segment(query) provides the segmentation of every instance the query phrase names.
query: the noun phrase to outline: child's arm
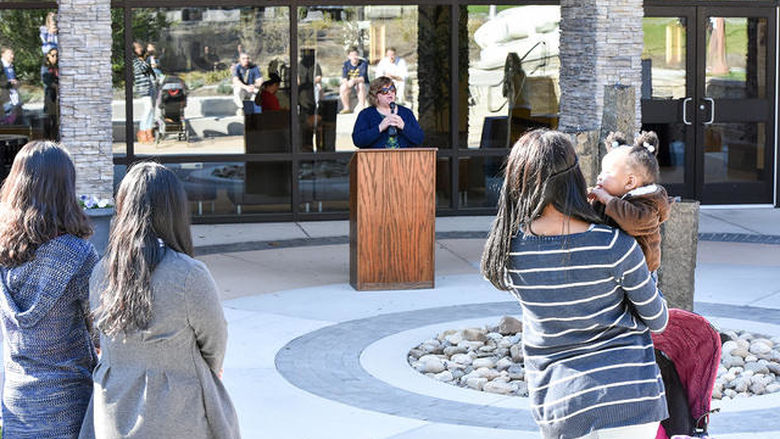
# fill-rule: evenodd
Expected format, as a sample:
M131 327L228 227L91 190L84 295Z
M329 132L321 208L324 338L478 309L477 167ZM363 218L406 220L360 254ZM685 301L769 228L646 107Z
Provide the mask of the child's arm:
M644 234L658 227L661 222L659 213L656 204L648 199L638 197L626 200L616 197L614 197L606 203L604 212L618 224L620 228L630 235L635 236Z

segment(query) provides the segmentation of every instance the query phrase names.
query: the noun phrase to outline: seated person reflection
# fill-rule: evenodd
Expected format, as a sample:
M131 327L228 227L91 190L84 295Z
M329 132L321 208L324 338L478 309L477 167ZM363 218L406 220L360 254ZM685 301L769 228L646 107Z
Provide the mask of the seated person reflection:
M369 88L368 99L370 106L364 109L358 114L352 135L353 143L359 148L387 149L417 147L423 142L424 134L411 110L395 103L396 89L389 77L382 76L373 80Z
M237 115L243 115L243 101L248 100L254 100L257 89L262 82L262 74L258 66L252 63L250 56L246 53L241 53L239 57L239 61L233 70L232 81L234 102L238 108Z
M260 93L255 98L255 103L261 107L262 112L277 111L283 110L280 106L279 101L276 94L280 87L281 79L277 73L271 73L268 80L263 82L260 88Z
M352 112L350 105L350 95L353 88L357 90L358 104L361 108L365 108L366 94L366 85L369 81L367 72L368 66L367 62L359 57L358 51L357 47L352 46L348 51L348 58L344 63L342 67L342 75L340 89L340 95L343 107L341 114L347 114Z

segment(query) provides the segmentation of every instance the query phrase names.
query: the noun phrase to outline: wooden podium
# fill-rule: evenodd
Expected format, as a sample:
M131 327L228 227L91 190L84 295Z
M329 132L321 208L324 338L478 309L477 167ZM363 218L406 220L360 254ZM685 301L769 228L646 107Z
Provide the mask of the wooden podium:
M434 288L434 277L436 148L409 148L405 149L377 149L356 151L350 163L350 284L357 290L374 290Z

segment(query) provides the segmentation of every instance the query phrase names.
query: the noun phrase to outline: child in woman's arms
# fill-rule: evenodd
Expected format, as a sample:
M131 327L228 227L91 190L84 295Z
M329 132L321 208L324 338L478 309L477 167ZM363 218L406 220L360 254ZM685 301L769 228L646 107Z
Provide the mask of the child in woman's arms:
M670 201L666 191L662 186L656 183L659 177L659 165L656 159L659 141L655 132L642 132L635 140L633 146L628 145L622 134L617 132L609 135L606 140L609 151L602 161L602 168L598 178L596 187L590 189L588 197L594 208L605 220L609 225L616 226L635 238L643 251L651 275L657 281L656 271L660 267L661 247L660 225L669 218Z

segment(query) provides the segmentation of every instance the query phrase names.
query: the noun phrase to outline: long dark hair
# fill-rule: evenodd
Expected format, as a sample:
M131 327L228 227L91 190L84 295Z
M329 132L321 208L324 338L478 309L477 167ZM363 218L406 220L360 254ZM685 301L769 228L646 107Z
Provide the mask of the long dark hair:
M75 188L75 169L68 153L60 144L50 141L33 141L26 144L15 157L11 170L0 191L0 266L16 266L33 259L37 248L44 243L60 235L71 234L80 238L88 238L93 232L88 218L77 200Z
M566 216L591 223L601 222L598 216L586 200L587 186L578 164L576 152L568 136L556 131L537 129L524 134L514 145L507 160L504 180L498 202L498 212L485 246L481 262L481 272L497 289L510 290L506 272L512 237L522 230L530 230L530 223L540 217L545 207L550 205Z
M152 317L152 293L150 283L152 273L163 258L168 248L191 256L193 252L187 200L183 187L173 172L158 163L143 162L133 166L121 182L117 195L116 215L113 221L105 258L106 273L100 298L100 303L95 316L99 330L109 335L146 329Z

